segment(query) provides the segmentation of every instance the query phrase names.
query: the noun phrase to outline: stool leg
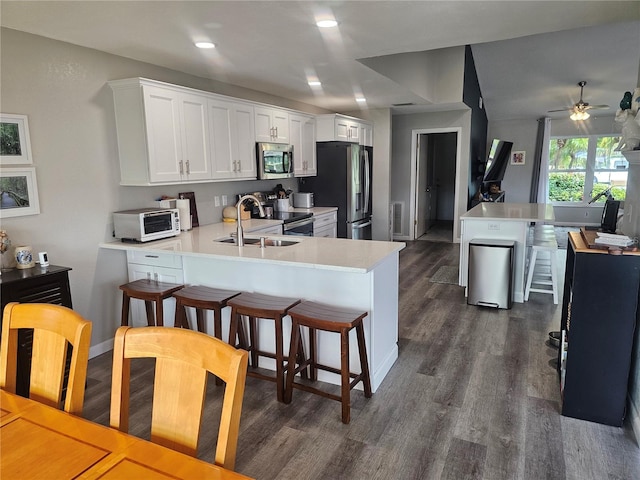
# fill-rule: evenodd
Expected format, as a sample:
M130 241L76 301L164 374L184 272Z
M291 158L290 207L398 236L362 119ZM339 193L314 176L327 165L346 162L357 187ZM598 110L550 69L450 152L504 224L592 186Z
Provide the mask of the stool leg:
M368 362L366 350L366 346L364 333L364 329L362 323L359 323L356 327L356 331L359 351L359 355L361 367L361 374L366 398L370 398L372 394L370 379L370 375L368 366Z
M314 382L317 381L317 370L316 366L317 362L316 341L316 329L309 326L309 355L310 359L309 370L309 379Z
M537 255L537 250L532 248L531 258L529 264L529 273L528 271L526 286L524 296L524 301L528 301L534 272L536 259Z
M156 301L156 325L159 326L163 326L163 305L164 299L161 298Z
M188 323L186 311L186 307L178 299L176 302L176 307L174 321L174 328L190 328Z
M304 352L304 345L302 337L301 327L299 325L297 328L297 338L298 336L296 361L298 365L302 365L306 359ZM306 367L300 371L301 377L305 379L309 378L308 372L308 368ZM293 333L293 326L292 324L292 335ZM295 364L294 369L295 371Z
M222 339L222 325L221 321L222 313L222 307L218 307L211 310L213 311L214 327L214 336L219 339ZM201 331L204 332L204 329Z
M213 308L214 324L214 336L219 339L222 340L221 316L221 308ZM223 381L218 377L216 377L215 382L217 386L222 385ZM200 323L198 325L199 331L204 332L204 323L201 328ZM204 318L199 318L198 321L199 322L203 322Z
M257 326L257 322L255 317L249 316L248 315L249 327L250 355L251 359L251 364L254 368L258 366L258 349L256 341L257 337L257 332L256 334Z
M123 291L122 308L121 326L128 326L129 322L129 316L130 298L127 293Z
M292 399L293 384L295 373L295 368L291 368L298 353L297 349L300 344L300 327L294 320L292 323L292 332L290 342L288 366L285 386L284 399L284 404L289 404Z
M197 330L200 332L204 333L205 329L204 328L204 313L203 309L199 308L196 308L196 314Z
M551 252L550 250L551 270L552 284L554 304L558 305L558 291L557 258L557 251L552 250Z
M230 321L230 327L228 343L235 348L237 348L238 323L239 317L235 308L232 308L231 312Z
M342 415L342 422L346 424L350 423L350 381L349 358L349 330L341 329L340 335L341 339L341 393Z
M152 303L151 301L145 300L145 307L148 326L155 326L155 323L153 310Z
M275 330L276 352L275 356L276 364L276 375L277 401L284 402L284 367L283 344L283 316L281 315L275 319ZM293 359L294 360L293 364L289 364L289 368L291 371L295 371L295 355Z

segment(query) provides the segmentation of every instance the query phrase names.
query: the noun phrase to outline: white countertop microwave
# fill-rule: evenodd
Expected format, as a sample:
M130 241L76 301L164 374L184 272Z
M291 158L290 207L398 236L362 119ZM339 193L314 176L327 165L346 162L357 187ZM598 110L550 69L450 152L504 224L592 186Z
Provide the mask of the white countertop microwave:
M178 235L180 232L179 209L169 209L142 208L144 209L137 209L113 212L114 230L114 236L125 241L140 242L144 242L166 238Z

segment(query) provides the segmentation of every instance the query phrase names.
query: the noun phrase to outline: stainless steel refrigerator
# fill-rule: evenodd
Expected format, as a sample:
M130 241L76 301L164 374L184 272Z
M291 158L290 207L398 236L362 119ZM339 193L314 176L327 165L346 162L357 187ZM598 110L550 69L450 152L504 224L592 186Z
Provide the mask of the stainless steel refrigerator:
M338 220L337 227L338 237L345 238L372 240L372 187L372 148L345 142L317 142L317 176L300 178L300 191L310 192L314 193L314 206L338 206Z

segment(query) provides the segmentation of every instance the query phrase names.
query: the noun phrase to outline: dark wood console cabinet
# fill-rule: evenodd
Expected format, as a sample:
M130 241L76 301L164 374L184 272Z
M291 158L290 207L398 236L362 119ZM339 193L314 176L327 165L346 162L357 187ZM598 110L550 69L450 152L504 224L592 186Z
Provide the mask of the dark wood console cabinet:
M68 274L71 268L51 265L47 267L42 267L38 265L30 269L4 271L0 276L1 298L2 311L9 302L33 303L48 303L62 305L72 309L72 302ZM17 394L28 397L32 336L32 330L24 329L19 332L17 384ZM2 321L0 317L0 327Z
M626 402L635 331L640 313L638 312L640 285L640 254L626 251L624 255L614 255L602 250L589 249L579 232L571 232L569 237L564 287L564 294L560 329L567 332L567 348L563 395L562 415L620 427L625 417ZM562 379L561 348L558 357L558 369Z

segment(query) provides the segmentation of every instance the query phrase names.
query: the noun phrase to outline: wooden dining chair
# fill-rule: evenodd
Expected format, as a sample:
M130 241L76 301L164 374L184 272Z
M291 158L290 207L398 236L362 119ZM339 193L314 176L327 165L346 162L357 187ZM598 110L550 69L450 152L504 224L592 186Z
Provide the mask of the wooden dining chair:
M33 337L29 383L29 399L60 409L63 396L66 365L70 364L63 408L66 412L78 415L82 413L91 336L92 324L74 311L66 307L54 304L24 303L9 303L4 310L2 324L2 336L0 342L0 388L15 394L18 357L18 329L33 329ZM69 345L72 345L70 363L67 359Z
M207 371L226 382L225 387L214 463L230 470L234 469L241 411L247 370L248 354L245 350L238 350L216 338L202 333L189 330L160 327L135 328L124 326L116 331L114 343L110 422L111 427L128 433L131 358L156 358L151 419L151 441L192 456L197 456L198 444L207 384Z

